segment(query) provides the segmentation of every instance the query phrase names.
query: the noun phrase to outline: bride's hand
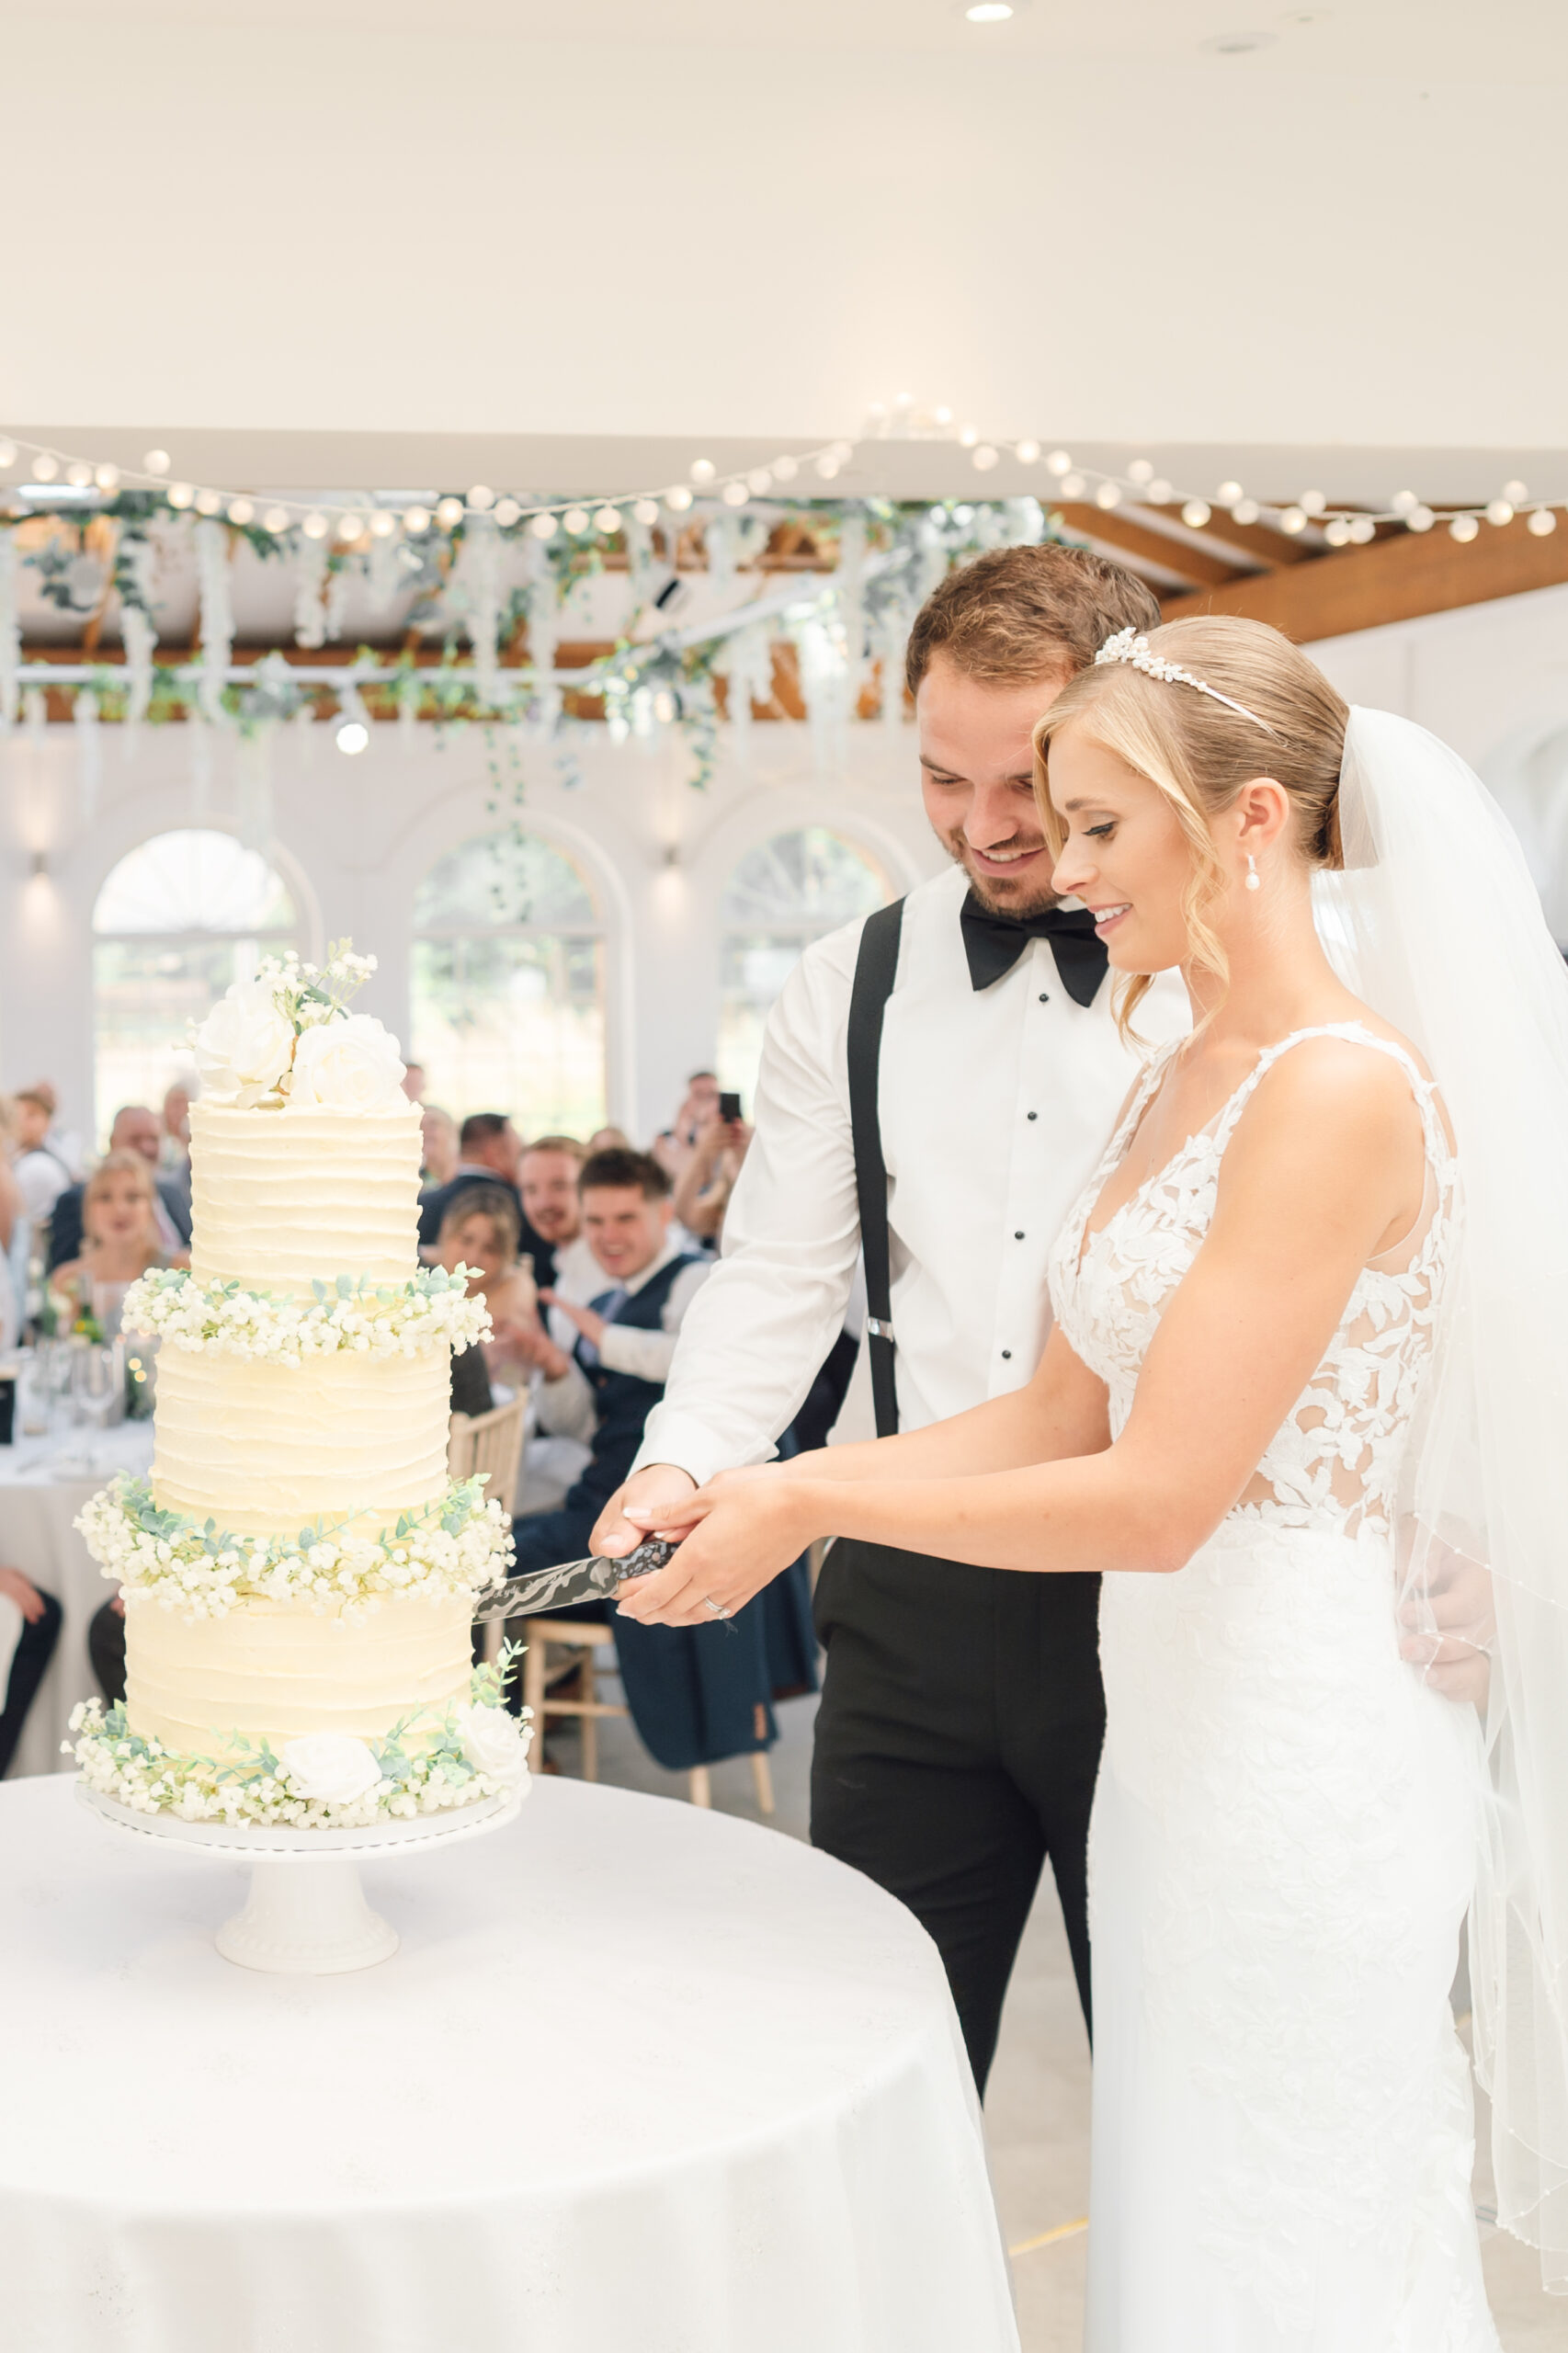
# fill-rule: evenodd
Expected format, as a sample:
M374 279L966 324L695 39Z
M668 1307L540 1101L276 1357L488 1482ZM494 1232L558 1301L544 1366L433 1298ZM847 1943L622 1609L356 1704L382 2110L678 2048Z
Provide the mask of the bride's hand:
M619 1612L642 1623L691 1626L715 1622L720 1611L732 1616L801 1553L821 1528L812 1488L801 1479L786 1477L780 1464L724 1472L679 1504L629 1508L625 1516L646 1531L677 1542L677 1554L666 1568L620 1587Z

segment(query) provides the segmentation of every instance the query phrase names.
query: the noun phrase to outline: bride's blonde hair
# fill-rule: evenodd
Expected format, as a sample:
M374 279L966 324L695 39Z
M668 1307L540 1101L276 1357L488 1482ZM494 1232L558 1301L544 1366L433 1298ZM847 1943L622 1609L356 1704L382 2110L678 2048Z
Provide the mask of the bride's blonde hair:
M1230 807L1248 782L1268 776L1285 789L1295 813L1294 843L1308 865L1335 870L1343 864L1338 823L1338 790L1348 708L1314 664L1275 628L1225 615L1172 621L1148 633L1149 654L1179 666L1244 709L1237 711L1188 684L1153 677L1128 662L1089 666L1070 681L1034 730L1035 790L1045 835L1059 858L1066 833L1048 791L1049 743L1065 725L1081 722L1091 737L1156 787L1171 803L1192 850L1192 871L1183 900L1194 963L1228 983L1228 961L1208 915L1228 884L1211 834L1211 821ZM1124 1035L1153 976L1140 973L1122 982L1116 1016Z

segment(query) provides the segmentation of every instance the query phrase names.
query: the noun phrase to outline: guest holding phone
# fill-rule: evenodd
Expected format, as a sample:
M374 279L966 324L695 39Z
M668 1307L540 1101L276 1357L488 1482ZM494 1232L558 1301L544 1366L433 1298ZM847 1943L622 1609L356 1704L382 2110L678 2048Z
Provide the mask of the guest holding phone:
M716 1253L721 1240L725 1212L753 1132L743 1118L740 1094L727 1091L718 1095L716 1116L699 1131L695 1145L674 1184L674 1211L679 1223L699 1245Z

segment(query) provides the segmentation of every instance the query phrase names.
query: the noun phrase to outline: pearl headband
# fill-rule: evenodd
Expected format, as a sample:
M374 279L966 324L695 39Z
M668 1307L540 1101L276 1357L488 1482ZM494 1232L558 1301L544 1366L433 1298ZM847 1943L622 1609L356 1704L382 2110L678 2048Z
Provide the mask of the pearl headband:
M1278 732L1250 710L1187 670L1150 651L1147 637L1128 627L1107 641L1096 654L1095 665L1127 665L1161 682L1183 684L1235 711L1279 740Z

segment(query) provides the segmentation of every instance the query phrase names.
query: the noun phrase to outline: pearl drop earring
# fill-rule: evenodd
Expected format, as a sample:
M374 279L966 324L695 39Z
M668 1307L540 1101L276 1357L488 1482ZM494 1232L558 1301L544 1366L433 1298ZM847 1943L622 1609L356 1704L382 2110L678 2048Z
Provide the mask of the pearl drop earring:
M1245 879L1245 888L1251 892L1256 892L1261 888L1261 879L1257 872L1255 856L1248 854L1246 861L1248 870Z

